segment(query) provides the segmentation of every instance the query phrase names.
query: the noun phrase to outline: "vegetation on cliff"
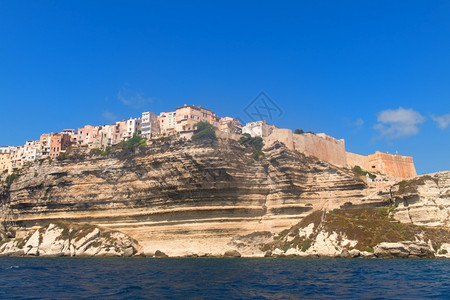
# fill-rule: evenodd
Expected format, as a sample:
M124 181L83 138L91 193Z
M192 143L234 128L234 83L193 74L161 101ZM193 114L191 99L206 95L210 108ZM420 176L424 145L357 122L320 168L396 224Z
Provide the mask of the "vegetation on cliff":
M242 137L239 139L240 143L244 145L249 146L253 149L252 156L255 160L259 160L263 158L264 157L264 153L262 151L263 145L264 147L263 139L260 137L253 137L249 134L248 133L244 133Z
M339 234L339 238L345 237L350 240L357 241L356 245L352 248L362 251L373 252L376 245L385 242L395 242L421 240L426 242L431 241L434 250L437 251L443 243L448 243L450 240L450 229L443 227L433 227L433 228L402 223L395 220L390 213L394 207L380 207L376 208L335 209L329 212L322 221L323 211L317 211L313 212L296 225L278 235L273 243L264 246L263 250L275 249L278 248L284 250L295 248L306 252L321 232L334 233ZM305 236L300 234L301 230L309 226L312 227L309 234Z
M212 140L217 140L215 129L212 125L206 122L199 122L196 124L196 128L195 132L192 137L192 140L203 140L207 139Z
M134 132L133 137L126 141L123 141L116 145L115 147L125 149L133 149L146 146L146 139L141 137L141 136Z
M10 185L19 178L19 175L15 173L11 173L13 174L8 175L5 180L5 183L8 185Z
M359 166L354 166L352 169L355 175L360 176L366 176L368 175L373 181L377 176L374 174L364 170Z
M402 195L410 193L417 193L418 189L417 191L418 186L422 186L426 184L426 181L431 181L437 184L438 186L439 182L439 178L433 177L429 175L426 175L407 180L404 180L394 185L398 186L398 190L395 195Z

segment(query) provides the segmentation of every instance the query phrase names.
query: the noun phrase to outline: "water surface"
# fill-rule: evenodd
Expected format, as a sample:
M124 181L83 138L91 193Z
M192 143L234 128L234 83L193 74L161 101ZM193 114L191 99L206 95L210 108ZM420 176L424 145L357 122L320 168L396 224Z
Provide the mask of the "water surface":
M246 298L269 299L334 299L338 298L353 299L421 299L425 298L450 299L450 260L436 259L394 259L390 260L372 259L275 259L271 258L257 259L243 258L239 259L211 258L190 259L184 258L153 259L149 258L16 258L2 257L0 261L0 298L14 299L31 298L37 299L86 298L144 298L239 299Z

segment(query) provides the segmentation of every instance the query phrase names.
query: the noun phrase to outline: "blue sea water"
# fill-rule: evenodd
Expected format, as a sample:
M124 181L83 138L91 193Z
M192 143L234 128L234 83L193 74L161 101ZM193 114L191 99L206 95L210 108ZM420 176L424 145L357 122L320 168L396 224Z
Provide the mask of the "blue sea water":
M450 260L436 259L393 259L389 260L375 259L299 259L292 258L280 259L265 258L261 259L242 258L238 259L216 258L202 258L198 259L178 258L159 259L143 258L18 258L2 257L0 261L0 298L5 299L78 299L82 298L109 299L137 298L156 299L168 298L183 299L379 299L421 299L425 298L450 299Z

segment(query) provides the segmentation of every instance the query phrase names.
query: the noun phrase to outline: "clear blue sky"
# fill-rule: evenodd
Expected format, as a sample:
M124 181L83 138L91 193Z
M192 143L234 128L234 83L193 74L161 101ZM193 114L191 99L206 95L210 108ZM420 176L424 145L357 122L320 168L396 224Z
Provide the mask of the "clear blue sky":
M324 132L332 136L345 139L348 151L364 154L372 153L377 150L414 156L418 173L450 170L450 1L249 1L245 4L238 1L163 1L0 1L0 98L1 104L0 145L19 145L30 139L37 139L42 132L54 132L87 124L98 125L139 115L148 110L158 113L186 103L205 106L223 116L227 115L247 120L244 109L261 91L265 92L283 112L273 116L271 122L280 127Z

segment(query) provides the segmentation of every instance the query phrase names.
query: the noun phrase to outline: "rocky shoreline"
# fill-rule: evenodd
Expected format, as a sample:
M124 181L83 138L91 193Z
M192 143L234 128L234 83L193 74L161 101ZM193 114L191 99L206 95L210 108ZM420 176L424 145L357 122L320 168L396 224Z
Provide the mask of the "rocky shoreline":
M170 255L158 250L151 252L143 251L138 242L122 233L100 228L86 224L81 225L59 222L35 230L22 239L6 239L3 232L3 240L0 247L0 256L12 256L19 257L23 256L44 257L143 257L166 258ZM339 248L335 246L333 252L317 248L309 248L304 251L294 248L290 248L285 251L278 248L254 255L242 255L237 249L230 249L221 254L217 254L202 252L189 252L182 256L169 256L172 257L188 257L192 258L215 257L237 258L242 257L303 258L319 257L337 258L450 258L447 254L450 249L450 244L442 244L438 252L434 250L432 244L421 241L403 241L393 243L383 242L375 246L373 252L363 251L353 248ZM341 236L340 241L348 246L351 242L343 240ZM336 240L334 235L329 241Z

